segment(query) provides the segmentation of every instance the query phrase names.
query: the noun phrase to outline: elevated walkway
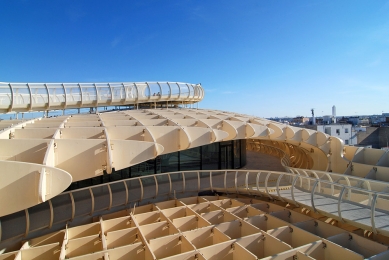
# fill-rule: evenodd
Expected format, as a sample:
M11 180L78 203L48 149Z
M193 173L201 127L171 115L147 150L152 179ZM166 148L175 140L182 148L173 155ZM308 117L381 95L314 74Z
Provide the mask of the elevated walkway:
M177 82L131 82L109 83L6 83L0 82L0 113L59 110L77 108L90 108L110 106L137 106L141 104L150 104L151 107L161 103L167 106L170 104L192 104L201 101L204 96L204 91L200 84L193 84Z
M38 231L44 229L64 228L69 221L76 223L104 214L130 208L136 204L154 201L160 201L183 196L195 196L202 191L211 191L229 194L241 194L255 196L262 196L291 203L299 207L308 208L323 215L374 233L389 236L389 194L385 192L388 183L325 172L305 171L306 175L270 171L248 170L240 170L232 171L218 170L216 171L193 171L166 173L122 180L89 187L62 193L50 200L25 210L0 218L1 228L1 241L11 239L33 236Z

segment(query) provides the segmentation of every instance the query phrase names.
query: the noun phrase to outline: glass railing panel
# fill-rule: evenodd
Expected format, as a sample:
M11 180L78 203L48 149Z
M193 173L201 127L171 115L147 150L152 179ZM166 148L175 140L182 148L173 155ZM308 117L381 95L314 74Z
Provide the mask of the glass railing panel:
M169 83L169 84L171 88L171 98L174 99L178 98L180 95L180 85L179 87L178 83Z
M138 100L141 101L147 101L150 97L152 94L149 87L146 83L135 83L138 93Z
M119 102L126 99L126 88L128 92L129 91L134 88L134 86L130 84L129 85L118 83L111 83L112 95L112 102ZM130 97L132 93L130 94L129 92L128 96Z
M30 103L30 91L27 85L28 84L21 84L15 83L17 84L12 84L13 94L14 100L13 105L13 109L26 109L29 107Z
M0 84L0 110L2 110L6 112L10 107L12 102L12 93L9 84L1 83Z
M90 192L89 189L82 189L84 190L80 190L73 192L72 192L76 207L76 216L81 216L91 214L92 210L92 197Z
M108 102L112 100L111 91L111 90L108 84L95 84L97 89L98 97L98 102L100 103L104 103Z
M180 90L181 96L180 94L180 98L190 98L190 89L187 84L183 83L177 83Z
M54 219L53 223L60 223L65 222L72 219L72 203L70 195L68 193L64 193L51 199L51 200L53 207Z
M110 205L110 194L109 189L107 185L103 185L99 186L91 187L95 200L96 201L100 202L99 203L95 203L95 207L94 209L95 213L97 211L108 209Z
M171 83L168 84L167 82L158 82L160 87L161 87L162 91L162 96L165 97L169 97L171 95L171 91L169 85L171 86Z
M132 179L125 180L129 192L129 196L128 198L129 202L134 202L139 201L141 200L142 190L143 187L141 185L138 178L134 178Z
M73 84L69 83L71 84L64 84L65 89L66 93L66 104L70 106L77 106L81 105L82 98L81 89L79 85L74 83ZM54 88L54 95L58 95L58 92L61 90L58 88ZM55 86L57 85L52 85ZM51 91L50 94L51 96Z
M97 95L96 88L94 84L84 83L82 84L80 84L82 92L82 97L83 105L91 105L96 103L97 99Z
M48 91L47 87L43 84L29 84L31 90L32 98L32 107L35 108L46 108L46 107L48 104Z
M111 190L112 194L112 207L123 205L126 203L126 188L123 181L119 181L119 182L110 183Z
M181 172L177 172L175 173L170 173L170 175L172 183L172 193L175 194L173 193L183 192L183 179L184 177Z

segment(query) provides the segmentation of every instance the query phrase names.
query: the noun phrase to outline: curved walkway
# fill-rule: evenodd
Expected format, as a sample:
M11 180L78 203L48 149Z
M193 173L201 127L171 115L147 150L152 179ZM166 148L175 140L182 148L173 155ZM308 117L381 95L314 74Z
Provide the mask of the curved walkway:
M321 214L352 225L356 227L389 237L389 212L388 207L389 193L371 190L371 187L387 186L385 183L332 173L308 172L304 175L282 172L266 171L240 170L232 171L218 170L216 171L192 171L167 173L122 180L63 193L46 202L25 210L0 218L1 241L8 239L32 235L36 231L48 228L48 233L52 227L63 228L68 221L76 221L129 208L135 203L155 201L184 196L196 196L200 192L209 190L231 194L243 194L255 196L265 196L294 204L298 206L309 208ZM96 205L95 201L100 201Z
M14 112L44 111L74 108L111 106L128 105L136 105L144 103L154 104L163 102L165 104L170 103L177 103L190 104L198 102L202 100L204 96L204 91L200 84L194 84L175 82L131 82L109 83L6 83L0 82L0 113Z

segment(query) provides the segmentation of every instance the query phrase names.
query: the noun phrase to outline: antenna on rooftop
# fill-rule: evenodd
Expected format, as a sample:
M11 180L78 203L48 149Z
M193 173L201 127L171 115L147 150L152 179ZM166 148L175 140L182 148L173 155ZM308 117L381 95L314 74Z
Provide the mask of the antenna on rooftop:
M314 112L314 108L311 108L312 118L312 125L316 125L316 122Z

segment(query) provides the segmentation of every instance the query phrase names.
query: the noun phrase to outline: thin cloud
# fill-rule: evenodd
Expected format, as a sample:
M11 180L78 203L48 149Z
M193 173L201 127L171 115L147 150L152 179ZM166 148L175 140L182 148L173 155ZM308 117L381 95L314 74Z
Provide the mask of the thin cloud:
M86 12L85 12L78 6L73 6L67 13L70 21L72 22L76 22L83 18L85 15L86 17Z
M381 59L379 58L367 64L367 67L376 67L380 65L381 63Z
M115 47L121 42L122 38L123 37L115 37L111 42L111 47Z

